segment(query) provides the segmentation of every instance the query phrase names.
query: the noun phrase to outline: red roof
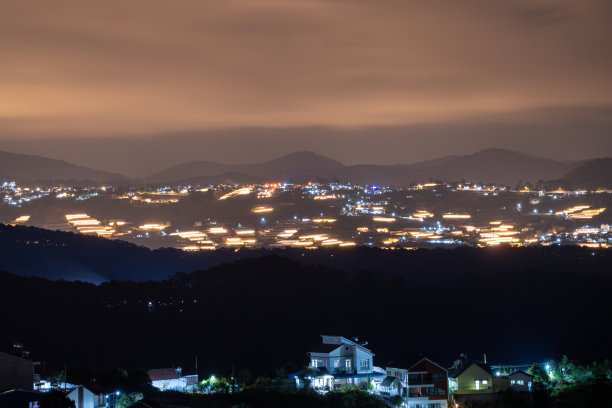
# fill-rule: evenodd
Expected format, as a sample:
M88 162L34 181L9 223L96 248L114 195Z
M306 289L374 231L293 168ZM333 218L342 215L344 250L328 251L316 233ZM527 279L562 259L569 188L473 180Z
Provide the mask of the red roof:
M166 380L173 379L178 379L179 377L176 369L172 368L160 368L158 369L152 369L148 371L148 373L152 381Z

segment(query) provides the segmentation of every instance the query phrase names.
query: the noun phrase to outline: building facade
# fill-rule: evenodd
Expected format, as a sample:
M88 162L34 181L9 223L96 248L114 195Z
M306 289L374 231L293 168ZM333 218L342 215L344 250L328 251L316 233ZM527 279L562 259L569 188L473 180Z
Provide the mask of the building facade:
M449 395L448 392L448 374L447 370L438 364L426 358L422 358L407 368L387 367L385 379L378 386L378 391L381 396L390 398L395 396L399 396L403 399L402 407L407 408L447 408Z
M153 386L163 391L166 390L182 391L194 388L198 382L198 375L187 375L183 376L181 368L178 368L168 368L152 369L148 371L149 376L151 379Z
M343 386L352 385L368 388L374 379L384 377L384 373L376 371L373 364L374 353L363 345L341 336L322 335L322 344L307 353L310 359L309 366L314 373L311 384L313 388L322 391L337 389Z
M81 385L80 385L68 392L67 397L75 403L75 408L102 408L106 407L106 399L103 393L97 393Z
M0 352L0 392L14 389L19 390L32 391L34 388L34 362L30 360L7 353Z

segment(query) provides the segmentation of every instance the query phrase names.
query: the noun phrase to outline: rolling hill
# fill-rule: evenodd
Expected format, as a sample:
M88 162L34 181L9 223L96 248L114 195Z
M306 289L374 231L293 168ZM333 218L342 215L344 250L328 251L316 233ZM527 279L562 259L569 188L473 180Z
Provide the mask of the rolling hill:
M587 161L563 175L559 180L563 184L587 187L603 187L612 188L612 158L600 158Z
M558 178L572 169L576 164L562 162L504 149L487 149L470 155L445 157L413 164L383 165L364 164L347 166L339 162L311 152L297 152L265 163L231 165L205 161L198 161L181 164L156 173L148 177L148 182L165 183L182 180L199 181L225 181L230 174L232 180L271 181L277 180L299 182L321 178L332 180L336 179L361 184L405 185L414 182L420 182L433 179L445 181L458 181L463 179L476 182L489 182L513 185L520 181L534 183L540 180L549 180Z
M65 182L69 181L77 185L79 181L100 182L112 182L125 181L126 177L122 175L93 169L86 167L76 165L65 161L38 156L6 152L0 151L0 181L14 181L22 183L35 182Z
M174 166L151 175L146 179L151 182L162 183L180 180L208 179L213 178L226 178L229 174L235 179L246 179L275 180L281 177L283 180L300 179L314 177L327 177L345 166L341 163L311 152L304 151L290 154L271 161L255 164L240 164L234 165L205 161L194 161Z

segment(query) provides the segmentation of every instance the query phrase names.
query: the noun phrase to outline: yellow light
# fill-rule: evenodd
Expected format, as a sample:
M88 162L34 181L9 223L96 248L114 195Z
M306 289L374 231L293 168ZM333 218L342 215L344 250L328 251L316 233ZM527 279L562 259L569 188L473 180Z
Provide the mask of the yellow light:
M373 216L373 221L378 222L383 222L388 223L397 221L396 220L396 219L392 217L387 217L375 216L374 218Z
M220 197L219 200L223 200L239 195L245 195L249 194L253 191L253 187L245 187L230 192Z
M81 219L85 219L90 217L88 215L84 213L79 213L81 214L66 214L65 217L68 220Z
M225 228L221 227L213 227L209 229L209 233L216 234L223 234L227 233L227 230Z
M274 209L275 208L259 206L261 207L256 207L251 210L254 213L268 213L274 211Z
M158 224L154 223L148 223L150 224L145 224L138 227L138 229L147 231L150 230L158 230L160 231L168 227L165 225Z
M445 219L470 219L471 217L471 215L465 214L444 214L443 217Z

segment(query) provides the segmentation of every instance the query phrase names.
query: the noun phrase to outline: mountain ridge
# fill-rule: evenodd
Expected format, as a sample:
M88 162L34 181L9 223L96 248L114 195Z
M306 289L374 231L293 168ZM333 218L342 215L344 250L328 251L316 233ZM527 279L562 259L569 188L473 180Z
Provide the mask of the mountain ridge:
M0 180L5 181L14 181L22 183L33 182L81 181L98 182L124 181L128 179L123 175L116 173L109 172L78 165L62 160L40 156L0 151Z
M588 177L601 176L609 166L604 165L598 170L584 170L581 174L571 172L593 161L572 162L560 161L501 148L489 148L471 154L446 156L408 164L360 164L346 165L338 161L310 151L298 151L265 162L240 164L231 164L202 160L194 160L171 166L145 177L146 183L156 185L162 184L197 183L213 184L222 183L252 183L278 181L299 183L322 180L368 184L391 185L400 186L433 180L447 182L464 180L474 182L492 183L512 186L522 183L536 183L540 181L561 181L582 184L591 182ZM51 158L0 151L0 181L35 182L71 182L81 186L85 183L102 182L125 184L134 180L119 174L90 168ZM612 186L612 179L601 179L604 186Z
M247 179L265 181L286 181L301 182L322 179L346 181L359 184L374 184L403 185L431 180L456 181L464 179L476 182L487 182L513 185L519 182L529 182L534 183L541 180L552 180L560 177L579 164L572 162L564 162L500 148L489 148L467 155L452 155L410 164L396 164L390 165L368 164L345 165L340 162L309 151L295 152L270 161L259 163L230 165L207 161L192 161L162 170L149 176L148 180L155 183L174 182L180 180L215 180L218 176L232 174L238 179Z

